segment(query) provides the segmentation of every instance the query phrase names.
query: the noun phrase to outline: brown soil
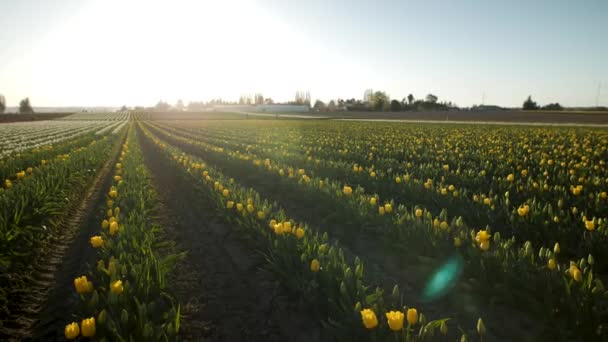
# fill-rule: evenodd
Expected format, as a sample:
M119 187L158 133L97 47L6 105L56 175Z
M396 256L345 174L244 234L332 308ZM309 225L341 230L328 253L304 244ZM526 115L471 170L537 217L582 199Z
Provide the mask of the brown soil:
M58 119L72 114L74 113L42 113L38 114L34 113L35 114L0 114L0 124L3 123L33 121L49 120Z
M315 341L320 339L319 324L304 308L287 299L284 290L269 271L264 270L265 260L256 249L260 242L245 238L232 228L214 211L214 207L204 195L204 190L193 188L192 182L181 173L175 171L169 160L158 151L147 138L143 138L142 143L146 164L151 171L163 204L168 211L164 214L167 230L173 232L178 243L178 249L187 251L187 257L177 266L172 279L172 288L182 306L182 323L181 336L186 341Z

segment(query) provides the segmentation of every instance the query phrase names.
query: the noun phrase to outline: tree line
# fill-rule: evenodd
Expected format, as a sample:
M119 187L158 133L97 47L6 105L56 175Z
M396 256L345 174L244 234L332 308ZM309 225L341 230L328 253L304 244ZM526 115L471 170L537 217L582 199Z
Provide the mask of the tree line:
M365 92L362 100L352 98L344 100L342 99L332 100L327 104L320 100L316 100L313 109L317 111L389 111L393 112L406 111L445 110L454 109L458 109L458 107L450 101L448 102L440 102L438 96L433 94L429 94L422 99L416 99L412 93L400 100L392 99L383 91L374 91L368 88Z
M24 114L29 114L34 113L33 107L31 105L29 98L24 98L26 99L21 100L19 104L19 107L18 112ZM0 114L3 114L6 110L7 107L6 102L6 98L2 95L0 93Z

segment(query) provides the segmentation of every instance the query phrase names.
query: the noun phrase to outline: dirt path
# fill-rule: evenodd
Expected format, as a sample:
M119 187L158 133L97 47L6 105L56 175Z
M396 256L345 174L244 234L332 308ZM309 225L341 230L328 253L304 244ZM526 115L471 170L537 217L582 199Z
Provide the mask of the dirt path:
M162 201L167 210L165 214L166 221L173 224L166 229L175 233L179 248L188 252L187 256L177 269L173 279L173 288L179 301L182 305L183 325L181 332L182 338L188 341L314 341L319 340L319 331L317 323L301 309L292 307L285 296L280 285L269 272L262 270L266 260L254 250L255 241L244 240L212 211L213 206L207 201L201 190L195 189L185 175L175 171L167 158L159 153L149 140L142 138L142 146L147 166L151 171Z
M73 278L86 270L87 265L86 261L93 260L94 252L87 239L96 231L100 221L95 213L95 209L100 207L105 200L103 195L111 180L110 174L111 168L117 158L121 143L117 142L108 160L99 171L96 177L87 191L73 199L74 206L64 216L65 220L60 223L56 236L51 237L49 244L50 248L42 254L37 257L37 261L32 263L31 268L23 271L31 273L29 278L30 282L26 292L14 294L11 299L14 310L0 329L0 340L17 341L32 339L37 340L50 340L63 337L63 328L78 300L77 296L73 290Z

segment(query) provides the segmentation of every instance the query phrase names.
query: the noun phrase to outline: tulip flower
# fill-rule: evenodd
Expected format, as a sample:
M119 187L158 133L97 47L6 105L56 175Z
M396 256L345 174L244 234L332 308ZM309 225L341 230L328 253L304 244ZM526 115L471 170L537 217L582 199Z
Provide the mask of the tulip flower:
M411 308L407 310L407 320L409 325L413 325L417 323L418 321L418 314L417 309L413 308Z
M555 270L556 266L557 268L556 262L554 258L552 258L548 260L548 262L547 267L551 270Z
M119 226L117 222L115 221L110 224L109 229L110 235L115 235L119 230Z
M400 311L390 311L386 313L386 315L389 327L392 331L398 331L402 330L404 322L404 313Z
M91 337L95 336L96 328L95 323L95 319L96 318L92 317L87 319L83 319L81 323L81 332L83 337Z
M296 231L296 236L298 239L302 239L305 233L304 229L302 228L298 228Z
M377 199L375 197L371 197L369 203L370 201L370 205L375 206L377 202Z
M388 203L384 205L385 212L387 213L391 213L393 209L392 210L392 205L389 203Z
M421 209L416 209L415 212L415 216L419 218L422 217L423 213L423 210Z
M65 326L64 330L64 334L66 338L66 339L70 340L74 339L78 337L80 333L80 329L78 323L74 322L71 323Z
M352 194L352 188L348 186L344 186L343 191L344 194L348 196Z
M94 236L90 238L90 243L94 248L98 248L103 247L104 243L104 241L102 237L100 236Z
M311 262L310 266L310 270L313 272L318 272L320 269L320 264L318 260L317 259L313 259Z
M124 290L123 285L121 280L117 280L117 281L112 282L110 288L111 288L111 292L118 295L122 293Z
M88 280L86 276L80 276L82 277L75 278L74 281L74 285L77 293L80 294L84 294L92 291L93 290L93 286L92 282L88 281Z
M378 322L375 312L370 309L364 309L360 312L363 324L367 329L371 329L375 328L378 324Z

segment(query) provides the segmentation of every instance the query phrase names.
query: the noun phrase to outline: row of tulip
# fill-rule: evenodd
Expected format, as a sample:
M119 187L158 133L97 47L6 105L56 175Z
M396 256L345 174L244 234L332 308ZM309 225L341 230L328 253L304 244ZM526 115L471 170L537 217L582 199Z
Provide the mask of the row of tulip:
M46 163L16 173L17 181L4 183L5 188L0 189L0 275L0 307L3 314L9 314L8 298L10 291L17 291L27 286L29 275L24 270L24 266L30 264L33 257L47 247L50 239L58 234L57 228L67 210L76 204L75 200L81 195L94 178L121 137L114 135L107 135L97 140L79 140L80 146L70 146L69 152L56 155Z
M160 139L145 126L141 124L142 131L154 144L160 153L171 159L176 167L189 175L195 187L211 198L224 217L244 234L250 234L266 241L265 253L271 268L287 288L299 294L319 312L326 328L327 339L342 340L355 338L359 340L393 338L397 340L423 340L433 335L447 334L447 319L429 321L415 308L405 306L398 286L394 286L392 294L386 296L382 289L371 287L364 275L364 265L357 256L352 263L347 261L343 250L335 240L330 240L327 233L315 232L306 223L290 219L279 205L263 199L255 190L245 188L233 179L228 178L201 159L188 154ZM379 318L380 313L385 313L386 320Z
M182 124L173 131L234 151L255 155L262 159L269 158L299 168L304 168L313 175L332 178L356 186L361 186L371 193L376 193L385 198L391 198L400 203L421 205L438 214L445 207L454 215L461 216L472 225L479 226L491 225L495 231L514 236L519 240L528 240L537 245L551 239L561 242L564 254L574 257L582 251L598 256L598 268L603 272L608 271L608 247L602 242L608 234L606 213L608 209L608 173L604 160L606 155L600 147L590 157L582 156L583 162L578 164L573 160L567 163L555 161L546 155L535 164L534 154L529 164L507 174L491 174L500 171L491 169L498 161L480 166L476 158L461 147L457 161L449 159L441 163L436 160L431 146L426 146L426 160L417 155L414 162L404 162L402 158L392 157L389 153L373 146L368 149L377 154L368 168L356 163L363 160L365 148L360 150L358 158L350 151L351 158L341 161L334 149L323 149L304 146L298 151L290 151L288 142L276 146L276 139L263 139L258 145L247 139L251 134L230 133L232 138L214 132L225 128L212 126L202 130L184 129ZM575 181L576 186L571 185L571 177L565 177L564 172L572 163L577 165L577 172L585 172L587 176ZM585 132L584 138L597 132ZM586 172L580 169L588 163ZM256 131L254 127L248 127L249 131Z
M156 205L156 199L149 173L143 164L143 156L138 140L136 131L131 126L126 141L123 145L119 160L115 166L112 184L107 193L106 211L104 219L100 223L98 235L90 237L91 248L97 249L98 262L96 268L74 280L75 292L81 297L81 304L75 316L81 319L66 325L64 333L67 339L74 339L80 336L101 340L124 341L175 341L179 332L180 318L180 308L168 291L166 276L180 256L176 254L160 255L156 248L160 227L150 222L150 218Z
M316 196L314 202L324 205L346 201L350 204L350 216L360 216L360 223L374 223L379 229L374 234L388 234L389 238L411 244L414 240L416 245L425 245L443 250L449 248L445 242L452 238L466 260L465 275L481 280L478 284L482 290L490 285L489 298L499 297L505 302L512 302L512 292L520 292L519 297L525 296L537 302L538 293L550 288L549 295L542 296L548 303L543 302L523 308L534 316L548 317L546 329L551 329L555 318L564 319L571 332L587 334L592 337L597 336L597 328L606 312L605 303L607 293L599 279L594 279L589 260L594 264L594 259L590 256L577 262L575 268L569 266L570 262L556 251L543 247L535 251L529 241L517 248L514 238L501 239L499 232L491 239L488 230L474 232L467 228L462 219L456 218L450 222L444 212L436 218L421 207L406 208L391 201L382 206L377 195L366 195L361 188L355 189L327 179L322 180L308 175L304 169L297 169L271 161L258 159L254 154L229 151L224 148L177 136L153 124L154 131L174 141L203 149L206 156L217 154L216 163L224 165L223 170L240 170L244 173L254 174L257 165L258 178L267 180L269 171L277 180L272 184L280 192L287 192L298 187L305 189L311 188L325 196ZM590 312L584 308L589 306L598 308L596 312ZM493 290L492 285L501 285L502 291ZM289 189L281 186L286 182L293 184ZM579 324L581 320L593 322L589 325ZM491 240L496 245L490 249ZM584 307L576 304L585 303ZM559 315L554 314L559 309Z

